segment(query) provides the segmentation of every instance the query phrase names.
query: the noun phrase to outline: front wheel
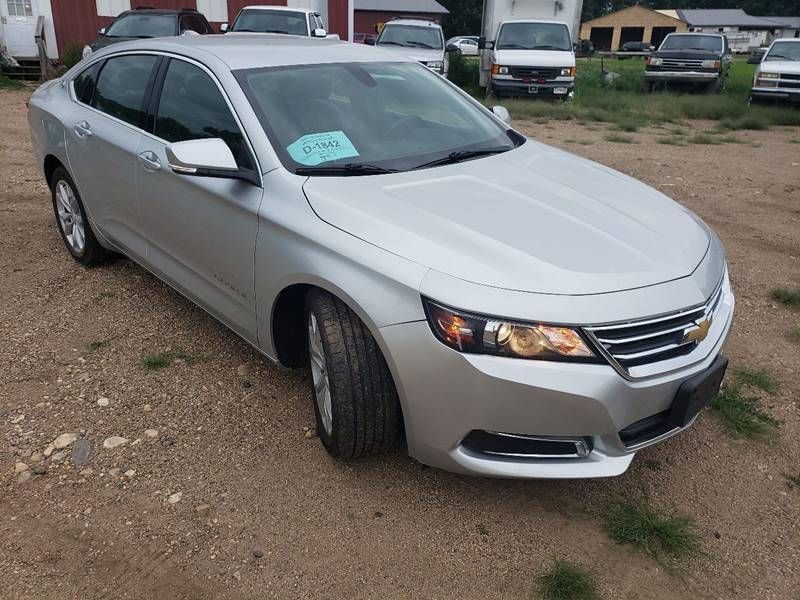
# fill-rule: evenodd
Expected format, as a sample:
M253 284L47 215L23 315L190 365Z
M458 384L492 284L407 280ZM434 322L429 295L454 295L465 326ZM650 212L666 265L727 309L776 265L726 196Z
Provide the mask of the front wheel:
M643 79L640 84L640 92L643 94L648 94L652 91L653 87L653 83L644 79Z
M312 390L318 435L328 452L335 458L348 459L379 453L396 445L400 437L401 425L401 411L393 379L382 353L369 331L355 313L340 300L321 290L313 290L305 303Z
M705 93L709 95L713 95L721 93L722 89L723 89L724 83L722 79L717 79L707 85L705 89Z
M59 167L53 172L50 183L54 212L61 236L67 249L76 261L88 267L94 266L106 260L108 253L97 241L86 214L84 206L73 180L65 168Z

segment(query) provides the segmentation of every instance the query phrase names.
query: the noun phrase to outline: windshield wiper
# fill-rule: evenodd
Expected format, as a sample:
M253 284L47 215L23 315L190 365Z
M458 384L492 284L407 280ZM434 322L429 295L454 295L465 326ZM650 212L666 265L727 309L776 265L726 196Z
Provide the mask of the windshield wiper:
M434 49L434 47L426 43L422 42L407 40L406 39L405 44L418 47L422 47L430 49Z
M345 176L355 176L384 174L397 173L397 169L391 169L382 167L375 165L350 163L345 165L333 166L299 167L295 170L295 174L303 176L334 176L338 175Z
M553 50L563 51L567 50L563 48L550 45L537 45L530 49L537 50Z
M390 41L381 41L377 44L380 45L392 45L403 46L403 44L398 42Z
M512 149L504 146L497 148L492 148L473 150L460 151L452 152L446 156L417 166L410 170L417 170L437 166L459 163L468 160L490 155L503 153Z

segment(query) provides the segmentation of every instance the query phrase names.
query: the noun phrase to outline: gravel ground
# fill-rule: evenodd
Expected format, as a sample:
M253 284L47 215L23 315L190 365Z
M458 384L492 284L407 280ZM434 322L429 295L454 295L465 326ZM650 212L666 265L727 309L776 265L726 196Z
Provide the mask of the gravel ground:
M798 129L734 134L747 144L679 147L653 143L665 131L653 129L631 134L635 144L608 143L604 125L519 123L537 138L602 162L652 184L697 212L720 234L727 247L739 312L728 350L733 365L770 368L780 383L779 392L764 400L767 411L782 422L775 443L735 441L725 434L713 414L706 414L684 435L641 453L628 473L611 481L525 482L466 478L423 467L401 453L345 465L331 462L310 430L314 423L306 375L268 364L238 338L133 263L122 259L89 272L70 260L57 233L47 189L33 164L23 105L27 92L0 91L5 116L0 123L0 422L0 598L6 599L407 598L531 598L535 579L558 556L586 565L596 574L605 599L797 599L800 586L800 490L789 488L783 473L800 474L799 347L784 336L800 315L770 301L768 290L779 285L800 285L800 150ZM659 508L679 511L695 518L705 553L676 574L605 537L598 515L611 500L646 496ZM143 369L141 357L161 351L183 355L163 370ZM128 441L107 449L113 435Z

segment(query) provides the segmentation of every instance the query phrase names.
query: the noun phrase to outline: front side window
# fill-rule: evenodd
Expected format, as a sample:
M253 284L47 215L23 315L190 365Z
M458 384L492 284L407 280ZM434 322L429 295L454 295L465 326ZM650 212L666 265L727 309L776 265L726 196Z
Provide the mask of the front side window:
M91 105L93 99L97 76L102 65L102 61L96 63L82 72L74 79L73 84L75 95L79 102L84 104Z
M303 167L371 166L394 170L410 170L447 157L455 152L485 151L489 153L502 152L516 147L521 141L475 102L452 88L440 77L418 63L346 63L242 70L234 73L254 108L273 146L287 169L294 172Z
M390 45L431 49L442 49L442 35L440 30L436 27L409 25L386 25L377 41L377 45Z
M115 20L108 28L105 33L105 37L140 38L148 38L173 36L177 34L176 16L167 14L141 14L131 13Z
M196 15L191 15L189 16L185 16L181 18L180 29L180 34L188 30L193 31L199 34L205 34L210 32L204 20L200 17Z
M666 38L659 50L692 50L712 52L721 52L723 48L722 38L717 36L684 34L686 35L671 35Z
M510 49L565 51L572 51L572 44L568 28L564 24L552 23L505 23L500 30L496 47L499 50Z
M221 138L229 147L239 166L243 168L253 169L252 162L243 136L220 90L211 78L200 68L184 61L173 59L170 63L165 77L157 111L154 134L169 142L179 142L198 139Z
M800 62L800 43L796 42L775 42L764 60L769 61L796 61Z
M7 0L7 7L9 16L27 17L32 16L32 4L31 0Z
M242 11L237 18L232 27L232 31L288 34L306 36L308 35L305 13L293 11L267 10L254 9Z
M158 57L151 55L132 55L128 56L112 57L106 61L98 76L92 105L100 111L138 127L143 123L144 115L144 104L147 86Z

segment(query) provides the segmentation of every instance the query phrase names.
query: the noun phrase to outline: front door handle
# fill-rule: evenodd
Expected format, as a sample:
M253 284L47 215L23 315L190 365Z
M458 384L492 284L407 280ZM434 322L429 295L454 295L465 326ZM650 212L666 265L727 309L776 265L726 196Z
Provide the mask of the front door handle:
M74 131L76 136L81 139L91 137L93 133L89 124L87 121L81 121L76 123L74 127Z
M145 170L153 172L161 169L161 161L155 153L151 151L146 151L139 154L139 158Z

